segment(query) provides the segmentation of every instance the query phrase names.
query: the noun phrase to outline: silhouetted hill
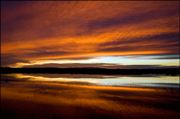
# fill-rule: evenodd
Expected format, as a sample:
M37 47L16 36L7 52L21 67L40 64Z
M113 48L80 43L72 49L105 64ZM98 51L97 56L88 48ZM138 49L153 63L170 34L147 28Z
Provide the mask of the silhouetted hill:
M49 73L66 74L117 74L128 75L132 75L149 74L161 74L172 75L176 75L180 74L179 72L179 68L175 68L161 69L112 69L94 68L2 68L1 66L1 73Z

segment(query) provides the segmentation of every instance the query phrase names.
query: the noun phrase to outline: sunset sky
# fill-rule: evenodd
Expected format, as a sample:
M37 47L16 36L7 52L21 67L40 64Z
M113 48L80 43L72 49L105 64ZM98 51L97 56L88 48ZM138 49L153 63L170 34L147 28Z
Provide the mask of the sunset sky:
M148 68L171 67L175 67L179 66L179 1L20 1L16 2L8 1L1 1L1 66L16 67L58 67L62 68L71 67L90 67L113 68Z

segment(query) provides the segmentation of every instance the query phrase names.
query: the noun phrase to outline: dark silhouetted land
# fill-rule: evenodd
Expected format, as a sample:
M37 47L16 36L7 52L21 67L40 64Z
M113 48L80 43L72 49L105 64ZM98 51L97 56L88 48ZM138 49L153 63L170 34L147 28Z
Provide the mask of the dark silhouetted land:
M49 73L66 74L112 74L131 75L149 74L161 74L172 75L176 75L180 74L179 69L180 68L176 68L152 69L112 69L94 68L1 68L1 73Z

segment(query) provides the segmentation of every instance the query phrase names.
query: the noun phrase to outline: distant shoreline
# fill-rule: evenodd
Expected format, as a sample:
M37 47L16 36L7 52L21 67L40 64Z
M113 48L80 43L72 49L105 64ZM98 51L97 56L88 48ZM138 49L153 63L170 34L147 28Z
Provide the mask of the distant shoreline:
M94 68L2 68L1 66L1 74L12 73L43 73L60 74L108 74L106 75L114 74L129 75L133 75L150 74L161 74L172 75L176 75L180 74L179 69L180 68L171 68L153 69L112 69Z

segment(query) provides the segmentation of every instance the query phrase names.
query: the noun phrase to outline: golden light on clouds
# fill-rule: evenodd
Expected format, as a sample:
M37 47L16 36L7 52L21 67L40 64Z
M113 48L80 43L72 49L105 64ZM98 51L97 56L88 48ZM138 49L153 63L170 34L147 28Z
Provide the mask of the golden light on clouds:
M172 55L179 55L179 1L102 1L43 1L7 2L3 1L1 7L1 49L2 59L1 64L4 66L15 66L20 67L26 65L32 65L37 64L32 62L42 59L41 65L46 62L42 60L46 60L54 62L52 59L66 58L67 60L62 62L68 62L68 57L69 58L86 58L91 57L91 59L95 59L96 57L109 56L141 55L167 55L169 58ZM84 60L79 60L79 62Z

